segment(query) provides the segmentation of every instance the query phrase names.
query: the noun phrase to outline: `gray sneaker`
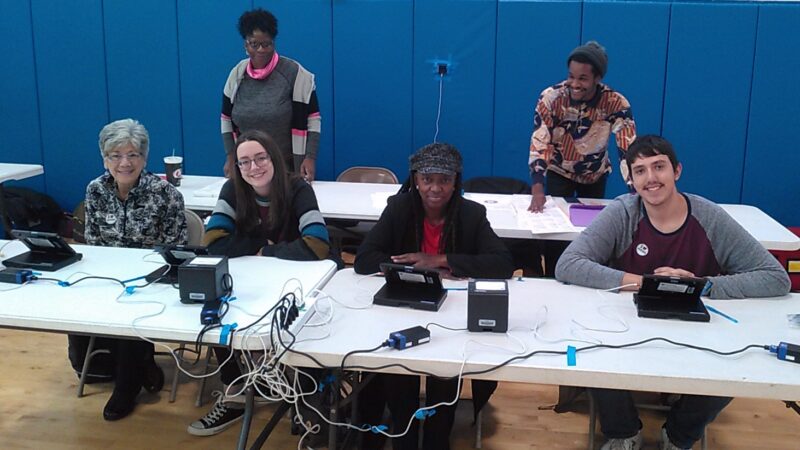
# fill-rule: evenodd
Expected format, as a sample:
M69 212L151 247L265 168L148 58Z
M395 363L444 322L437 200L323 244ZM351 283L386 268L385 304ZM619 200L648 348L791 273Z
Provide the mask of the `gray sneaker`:
M642 447L642 436L640 430L635 436L627 438L621 439L609 439L601 448L601 450L640 450Z
M684 449L673 444L669 438L665 428L662 426L661 433L661 450L691 450L689 449Z
M225 404L222 400L223 396L219 395L217 400L211 409L205 416L190 424L187 430L189 434L197 436L211 436L219 433L230 427L240 420L244 413L244 408L236 408Z

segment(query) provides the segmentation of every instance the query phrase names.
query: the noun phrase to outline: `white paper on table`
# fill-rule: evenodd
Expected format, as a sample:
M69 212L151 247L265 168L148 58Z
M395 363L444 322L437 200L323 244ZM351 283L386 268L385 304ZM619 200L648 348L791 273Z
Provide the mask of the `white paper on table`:
M387 206L388 198L395 194L392 192L374 192L370 194L372 206L377 209L383 210Z
M563 233L577 232L578 230L571 222L565 213L557 205L550 196L547 196L544 211L540 213L532 213L527 210L528 204L523 207L515 202L515 206L517 215L518 222L522 228L527 228L534 234Z
M228 179L222 179L215 182L205 187L194 192L194 197L218 197L221 191L222 187Z

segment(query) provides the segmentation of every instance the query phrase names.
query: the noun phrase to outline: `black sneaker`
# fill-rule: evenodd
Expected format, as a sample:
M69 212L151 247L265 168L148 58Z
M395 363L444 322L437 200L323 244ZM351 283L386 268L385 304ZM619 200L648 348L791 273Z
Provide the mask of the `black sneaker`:
M241 419L244 413L244 408L235 408L226 406L222 399L221 395L213 406L211 410L203 417L189 425L187 430L189 434L197 436L211 436L221 432L233 425Z

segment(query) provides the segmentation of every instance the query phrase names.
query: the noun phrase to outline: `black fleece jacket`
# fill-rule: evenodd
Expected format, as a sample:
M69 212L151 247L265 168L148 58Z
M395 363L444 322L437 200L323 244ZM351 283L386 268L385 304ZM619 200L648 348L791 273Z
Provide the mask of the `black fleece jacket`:
M504 244L493 231L486 217L486 210L482 205L464 198L457 217L455 243L446 243L445 254L453 275L459 277L506 279L511 277L514 269L511 255ZM356 273L365 274L374 273L380 271L379 263L391 262L390 256L421 251L421 244L416 236L422 236L422 222L416 224L412 207L412 193L402 193L391 197L379 220L359 248L354 265Z

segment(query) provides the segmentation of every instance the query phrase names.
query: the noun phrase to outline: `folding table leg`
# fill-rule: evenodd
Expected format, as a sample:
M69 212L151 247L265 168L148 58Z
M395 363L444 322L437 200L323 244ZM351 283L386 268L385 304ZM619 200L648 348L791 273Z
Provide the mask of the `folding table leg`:
M200 383L196 400L195 404L196 408L202 406L204 402L204 394L207 381L208 377L205 376L200 379ZM203 374L206 375L208 374L208 369L210 362L212 354L212 347L208 346L206 352L205 362Z
M176 399L179 377L181 372L180 367L180 363L183 359L185 349L186 347L182 343L177 351L180 353L180 357L176 363L176 367L175 372L173 376L169 398L169 403L174 403Z
M334 423L338 422L338 411L340 396L340 382L337 380L332 382L330 386L330 394L331 398L330 403L330 407L329 420ZM328 449L331 450L335 450L337 443L337 427L333 425L329 425L329 433L328 440L329 438Z
M77 390L77 397L80 398L83 396L84 386L86 382L87 375L89 366L92 358L95 354L94 349L95 342L96 340L96 336L92 335L89 340L85 355L81 373Z
M271 434L271 433L278 424L283 415L292 408L292 404L282 401L278 405L276 410L268 423L257 437L250 449L251 450L257 450L261 448Z
M254 412L254 388L249 385L246 389L245 411L243 417L242 426L239 439L237 446L237 450L245 450L247 445L248 436Z
M475 437L474 448L478 449L482 449L482 418L483 410L478 412L475 422L475 429L476 427Z
M595 403L592 395L587 392L587 396L589 400L589 424L588 447L589 450L594 450L595 442L596 413Z

